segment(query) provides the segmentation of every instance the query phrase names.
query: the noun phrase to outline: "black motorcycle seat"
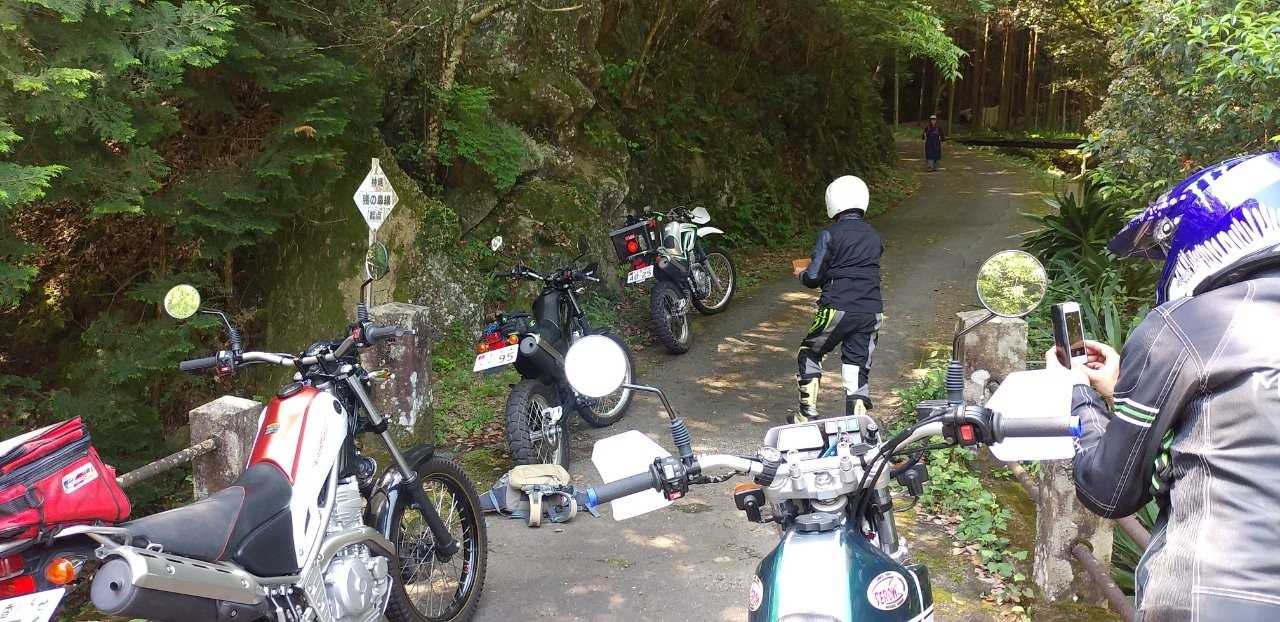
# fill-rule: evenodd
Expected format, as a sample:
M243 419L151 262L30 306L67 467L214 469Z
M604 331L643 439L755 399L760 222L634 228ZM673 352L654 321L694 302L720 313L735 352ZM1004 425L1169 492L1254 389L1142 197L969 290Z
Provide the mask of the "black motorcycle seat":
M134 546L158 545L167 553L209 562L227 560L237 554L241 541L282 512L287 512L291 494L291 483L279 468L271 464L262 463L251 466L231 485L196 503L141 518L121 525L130 532Z

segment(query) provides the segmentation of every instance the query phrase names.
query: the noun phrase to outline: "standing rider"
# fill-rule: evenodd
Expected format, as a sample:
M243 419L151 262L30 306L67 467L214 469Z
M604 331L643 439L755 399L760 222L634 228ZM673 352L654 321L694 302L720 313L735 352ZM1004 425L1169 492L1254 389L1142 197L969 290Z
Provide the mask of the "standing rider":
M1121 256L1139 256L1166 262L1158 284L1158 301L1124 345L1122 355L1103 344L1087 341L1088 364L1071 369L1077 380L1071 408L1084 425L1073 466L1078 498L1103 517L1127 517L1154 498L1160 508L1150 543L1135 573L1138 620L1149 622L1208 620L1255 622L1280 620L1280 475L1280 346L1275 334L1280 315L1280 152L1233 159L1193 174L1139 214L1111 241L1111 250ZM1059 366L1051 351L1045 358L1050 368ZM1114 401L1114 413L1103 401Z
M818 418L817 403L823 357L837 346L841 347L842 377L846 395L846 415L871 406L868 385L869 369L883 310L880 287L880 259L884 249L880 236L864 219L869 200L867 185L856 176L841 176L826 188L825 199L827 216L835 221L819 234L807 268L796 268L795 273L806 287L822 289L816 316L798 351L799 412L792 422Z

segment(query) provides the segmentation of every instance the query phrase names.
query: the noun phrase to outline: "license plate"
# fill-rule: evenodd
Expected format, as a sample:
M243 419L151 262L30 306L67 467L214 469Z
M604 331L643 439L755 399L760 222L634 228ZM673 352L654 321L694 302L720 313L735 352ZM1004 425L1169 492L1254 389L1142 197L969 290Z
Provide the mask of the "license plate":
M65 592L65 587L50 590L4 600L0 600L0 622L47 622L52 616Z
M629 272L627 278L627 283L630 284L639 283L651 278L653 278L654 268L653 264L645 267Z
M519 349L519 345L517 344L479 354L475 360L473 371L477 372L502 366L515 362L518 356Z

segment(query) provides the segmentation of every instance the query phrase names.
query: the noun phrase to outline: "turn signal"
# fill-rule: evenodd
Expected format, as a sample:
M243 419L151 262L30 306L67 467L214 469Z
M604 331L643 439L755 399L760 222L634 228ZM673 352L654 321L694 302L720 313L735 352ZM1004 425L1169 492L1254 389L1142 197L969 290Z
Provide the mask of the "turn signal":
M515 345L519 343L521 337L517 334L514 333L507 336L507 343L511 345Z
M72 561L64 557L59 557L51 561L45 570L45 576L49 583L60 586L69 584L76 579L76 567Z
M476 345L476 352L479 354L483 354L489 350L489 344L482 341Z
M626 243L626 248L628 253L633 254L638 253L640 249L640 245L634 236L628 236Z

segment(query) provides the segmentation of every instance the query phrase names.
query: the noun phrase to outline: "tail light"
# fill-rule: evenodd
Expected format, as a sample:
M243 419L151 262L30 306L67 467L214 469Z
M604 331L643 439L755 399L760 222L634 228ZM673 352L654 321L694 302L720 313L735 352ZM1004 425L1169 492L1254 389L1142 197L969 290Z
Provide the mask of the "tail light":
M491 350L499 349L505 345L505 341L500 332L495 330L484 334L476 347L477 353L482 354Z
M29 575L24 575L9 579L0 582L0 599L4 599L31 594L36 592L36 584L33 576Z
M30 575L23 575L24 564L21 555L14 555L6 557L0 557L0 599L4 599L33 593L37 590L34 577Z
M8 579L21 574L24 568L24 563L21 555L13 555L6 557L0 557L0 581Z
M641 269L647 267L649 264L644 258L638 257L632 260L632 269L635 270Z

